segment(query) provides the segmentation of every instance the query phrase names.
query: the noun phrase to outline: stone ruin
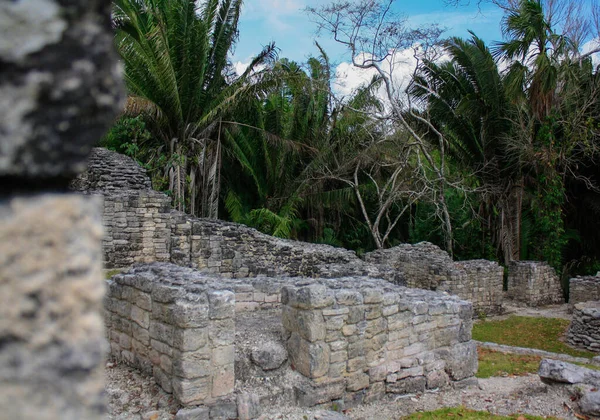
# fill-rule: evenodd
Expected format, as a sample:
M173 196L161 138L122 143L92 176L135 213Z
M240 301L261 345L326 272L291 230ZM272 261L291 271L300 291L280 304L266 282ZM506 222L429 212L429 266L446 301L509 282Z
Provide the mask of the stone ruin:
M391 249L373 252L360 259L351 251L326 245L312 244L275 238L241 225L217 220L199 219L174 210L170 207L170 197L149 189L149 179L144 176L144 170L131 159L113 152L98 148L93 150L89 160L89 171L74 182L72 188L88 194L103 195L105 200L103 217L106 233L103 245L106 267L127 267L138 262L169 262L220 274L225 277L253 277L258 275L323 277L362 276L383 278L397 284L455 294L473 303L476 314L496 314L502 312L502 299L503 269L495 262L481 260L454 262L445 251L432 244L401 245Z
M574 305L573 315L572 320L567 333L567 342L575 347L582 348L594 352L600 352L600 302L596 301L590 301L588 302L578 303Z
M403 244L390 249L375 251L365 255L365 261L379 265L390 266L397 271L407 286L429 290L447 292L458 296L473 303L475 315L483 314L490 315L502 313L503 289L503 268L495 262L484 260L477 260L454 262L447 252L432 244L424 242L413 245L409 244Z
M561 304L565 302L562 288L559 277L554 269L550 265L545 262L523 261L512 261L509 265L508 286L507 297L515 301L531 307L555 304Z
M104 149L98 148L93 150L89 160L90 170L72 183L72 189L85 193L104 196L104 209L103 220L106 232L103 244L105 264L108 268L127 267L140 262L170 262L234 278L253 277L258 275L281 276L335 277L351 275L385 278L393 282L399 282L394 270L365 263L354 252L326 245L312 244L276 238L238 224L216 220L200 219L172 209L169 196L150 189L147 176L141 176L144 171L132 159Z
M245 394L239 391L238 367L246 363L237 356L236 330L246 311L254 309L247 303L268 303L279 309L271 314L278 322L279 345L284 348L282 357L267 349L265 368L257 374L272 378L265 370L275 370L275 376L290 379L278 395L272 395L277 384L252 389L255 401L313 406L337 401L347 407L376 400L387 394L408 394L450 386L459 387L473 384L477 365L476 345L471 339L472 305L455 297L418 289L408 289L380 279L353 277L334 279L284 278L229 279L166 263L155 263L136 267L111 279L105 305L111 352L114 357L153 375L159 385L174 396L183 406L197 406L206 417L218 417L226 412L235 419ZM251 353L255 361L261 357Z
M0 417L7 419L104 419L104 361L106 345L101 313L104 290L101 248L103 232L101 222L101 200L95 197L85 197L68 191L68 181L85 169L87 156L92 146L110 125L123 105L124 95L111 27L110 2L95 0L58 1L54 0L30 1L0 1L0 197Z
M600 301L600 272L593 276L578 276L569 280L569 303L574 304L591 301Z

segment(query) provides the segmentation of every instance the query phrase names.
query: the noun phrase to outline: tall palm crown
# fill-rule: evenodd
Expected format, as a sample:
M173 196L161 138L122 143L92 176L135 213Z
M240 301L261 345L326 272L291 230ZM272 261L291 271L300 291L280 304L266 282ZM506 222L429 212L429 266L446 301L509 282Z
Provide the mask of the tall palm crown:
M152 111L159 124L167 155L172 156L170 172L172 189L178 208L209 217L216 217L218 206L219 172L221 149L218 133L220 126L217 121L235 105L253 88L249 76L259 64L274 56L274 45L269 45L255 58L245 72L239 77L228 74L228 53L237 39L237 27L243 0L207 0L200 2L192 0L115 0L113 18L117 32L116 39L118 48L125 65L125 77L130 93ZM187 185L186 178L190 181L191 185Z

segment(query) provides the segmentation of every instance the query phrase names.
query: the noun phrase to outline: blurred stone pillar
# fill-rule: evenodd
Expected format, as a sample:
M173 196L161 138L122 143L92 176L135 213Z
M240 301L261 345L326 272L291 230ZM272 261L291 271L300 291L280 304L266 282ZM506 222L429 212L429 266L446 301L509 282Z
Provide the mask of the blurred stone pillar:
M105 410L103 398L103 361L106 347L101 314L104 291L101 256L102 231L99 199L69 193L67 187L70 180L85 168L87 154L116 116L124 97L110 23L110 1L100 0L0 0L0 169L0 417L15 419L102 419Z

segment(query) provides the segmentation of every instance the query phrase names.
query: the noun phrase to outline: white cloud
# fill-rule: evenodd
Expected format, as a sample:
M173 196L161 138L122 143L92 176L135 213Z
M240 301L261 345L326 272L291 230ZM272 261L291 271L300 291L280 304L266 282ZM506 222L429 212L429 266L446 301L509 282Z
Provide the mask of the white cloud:
M415 58L415 50L419 53L419 47L416 45L412 47L394 52L380 64L385 73L391 76L395 99L402 100L406 98L405 91L408 85L411 80L417 65L417 58ZM348 98L359 88L368 84L377 73L375 69L362 69L355 66L348 62L343 62L336 67L336 77L333 87L335 93L341 97ZM389 104L388 96L384 86L379 87L378 96L384 104ZM362 54L357 57L357 62L369 56ZM437 60L448 60L447 56L442 55Z
M584 54L588 53L600 47L600 39L594 39L585 43L581 48L581 52ZM598 53L592 54L592 61L594 66L598 66L600 63L600 52Z

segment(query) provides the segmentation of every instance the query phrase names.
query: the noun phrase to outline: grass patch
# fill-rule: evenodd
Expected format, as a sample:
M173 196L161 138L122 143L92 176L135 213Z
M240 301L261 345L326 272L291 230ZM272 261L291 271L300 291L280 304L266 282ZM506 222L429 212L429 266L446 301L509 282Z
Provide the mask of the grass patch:
M531 373L537 373L541 361L541 357L536 356L509 354L478 348L479 368L476 374L477 378L487 378L495 376L522 376Z
M528 420L556 419L552 417L543 417L521 414L517 414L509 416L505 416L495 415L485 411L478 411L470 410L464 407L457 407L455 408L445 408L434 411L414 413L411 416L401 417L405 420L412 420L421 419L425 420L444 419L456 417L463 419L493 419L497 420L501 419Z
M506 345L538 349L556 353L568 354L572 356L590 358L596 356L596 354L588 351L576 350L561 341L571 321L562 319L526 317L511 316L508 319L500 321L484 321L474 324L473 329L473 339L484 342L491 342Z

